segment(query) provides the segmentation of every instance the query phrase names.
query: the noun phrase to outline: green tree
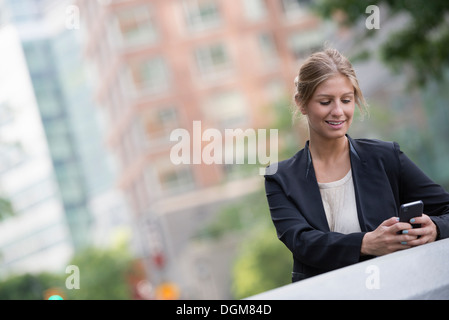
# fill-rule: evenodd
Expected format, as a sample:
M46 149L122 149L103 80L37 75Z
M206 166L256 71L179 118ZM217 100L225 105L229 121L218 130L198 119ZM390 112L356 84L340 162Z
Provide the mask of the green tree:
M256 227L247 240L242 244L233 266L232 273L232 284L231 291L236 299L241 299L291 283L292 256L285 246L277 239L274 227L265 225Z
M80 271L80 289L66 290L68 299L87 300L127 300L132 298L131 290L127 278L132 272L132 260L130 255L124 248L112 249L102 249L91 247L83 250L76 254L70 262L71 265L76 265Z
M0 281L0 300L40 300L44 299L44 291L53 287L61 287L64 283L63 277L60 275L48 273L30 274L27 274L20 275L13 275L2 281Z
M379 138L398 141L403 149L430 177L447 188L449 184L449 171L446 166L449 153L447 141L449 130L447 124L449 117L447 105L449 78L449 23L449 2L445 0L376 0L372 1L346 0L320 0L314 6L314 12L325 18L336 18L343 25L356 28L356 38L352 62L357 57L364 59L379 59L391 70L398 73L405 73L409 82L409 92L404 94L401 100L387 108L397 110L393 112L383 110L386 116L381 120L373 122ZM364 23L371 13L365 13L368 5L376 5L380 10L380 30L365 28ZM412 108L415 102L422 103L421 116L412 123L403 121L404 114L417 112ZM417 101L407 101L407 95L414 92ZM379 44L376 50L372 50L372 41ZM393 21L386 31L382 30L389 21ZM376 108L371 108L372 115ZM383 130L378 128L388 128Z
M445 0L434 0L430 1L420 0L374 0L370 1L350 0L319 0L313 9L320 15L326 18L332 18L337 11L343 18L339 19L343 25L353 26L366 19L369 15L365 12L368 5L377 5L380 9L381 28L384 21L400 16L409 18L403 25L397 25L395 31L390 33L386 39L380 44L379 51L382 60L395 71L401 72L407 69L413 72L413 84L423 85L433 79L440 80L443 76L443 70L449 66L449 30L448 26L449 2ZM365 29L362 39L367 40L380 33L375 29ZM367 50L360 52L360 56L369 57L371 52ZM362 48L361 41L357 41L358 47Z
M52 288L56 288L63 294L65 299L70 300L124 300L133 299L129 279L140 270L135 270L132 257L124 247L111 249L101 249L92 247L85 249L75 255L69 264L78 266L79 271L80 289L70 289L66 287L66 281L71 275L64 272L58 273L47 273L14 275L0 281L0 300L42 300L46 291ZM143 276L140 273L136 276Z
M231 292L236 299L240 299L287 284L291 282L291 275L292 259L291 254L288 250L276 237L276 231L271 221L268 207L264 190L261 190L243 197L237 201L222 208L217 217L199 233L199 238L205 240L212 240L219 241L221 237L230 232L237 236L241 239L241 245L237 250L231 273Z

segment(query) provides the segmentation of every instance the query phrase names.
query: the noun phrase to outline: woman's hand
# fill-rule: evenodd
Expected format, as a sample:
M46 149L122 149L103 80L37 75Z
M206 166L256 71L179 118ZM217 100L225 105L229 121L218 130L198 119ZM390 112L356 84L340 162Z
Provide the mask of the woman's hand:
M422 216L411 219L409 223L416 224L421 224L421 228L416 228L405 231L402 231L410 235L414 236L418 239L412 240L407 242L407 245L414 247L417 246L435 241L437 236L437 228L428 215L422 214Z
M366 233L362 240L361 253L363 255L370 255L379 256L391 253L400 250L410 248L415 243L419 245L417 242L412 242L419 240L416 232L412 232L412 227L409 223L399 222L397 217L393 217L386 220L373 231ZM426 223L422 219L418 220L416 217L415 223ZM435 232L435 238L436 236L436 230Z

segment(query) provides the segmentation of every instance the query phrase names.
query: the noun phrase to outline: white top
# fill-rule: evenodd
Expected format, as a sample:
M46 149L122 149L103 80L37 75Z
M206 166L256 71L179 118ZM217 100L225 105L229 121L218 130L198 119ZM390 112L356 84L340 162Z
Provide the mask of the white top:
M349 170L345 177L339 180L327 183L318 183L328 224L331 231L347 234L361 231L358 218L354 188L352 176L352 170Z

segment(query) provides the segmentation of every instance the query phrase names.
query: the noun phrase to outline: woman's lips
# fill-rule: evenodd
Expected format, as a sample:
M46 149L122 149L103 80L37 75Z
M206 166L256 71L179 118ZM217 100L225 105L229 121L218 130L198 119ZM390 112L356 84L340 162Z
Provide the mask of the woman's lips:
M343 125L345 121L346 120L342 120L336 121L326 120L325 122L331 127L335 129L340 129Z

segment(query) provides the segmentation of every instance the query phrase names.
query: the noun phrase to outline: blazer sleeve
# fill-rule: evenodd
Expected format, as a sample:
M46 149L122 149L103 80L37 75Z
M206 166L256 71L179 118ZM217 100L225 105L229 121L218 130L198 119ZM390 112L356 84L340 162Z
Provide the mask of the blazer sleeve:
M440 239L449 238L449 193L445 191L443 187L433 181L420 169L400 150L399 145L395 142L395 149L399 157L400 173L401 202L405 203L418 200L422 200L424 204L424 213L429 216L439 229Z
M318 268L324 271L329 271L356 263L360 261L360 252L362 240L365 233L361 232L349 234L343 234L335 232L317 230L310 225L294 203L288 197L278 182L271 176L266 176L265 183L266 194L272 219L277 232L278 237L287 247L292 253L294 257L306 265Z

